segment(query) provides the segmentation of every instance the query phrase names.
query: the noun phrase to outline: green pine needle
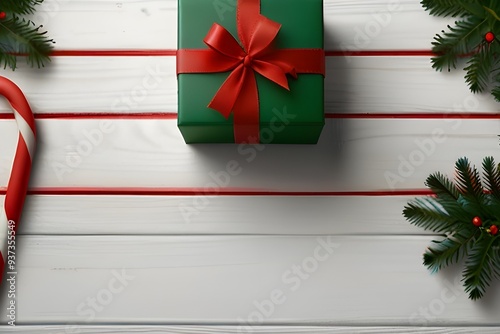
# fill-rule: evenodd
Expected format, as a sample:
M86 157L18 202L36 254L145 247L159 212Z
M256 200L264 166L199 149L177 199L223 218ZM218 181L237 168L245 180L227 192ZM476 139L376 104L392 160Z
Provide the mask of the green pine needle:
M445 67L449 72L452 68L456 68L458 60L465 55L473 54L475 49L484 41L484 35L483 31L487 28L487 20L476 17L469 17L466 21L455 21L456 27L448 26L448 32L444 31L440 34L437 34L432 43L433 46L432 51L437 55L431 59L433 68L441 72Z
M437 196L431 199L436 202L451 216L456 217L460 217L462 221L466 221L474 218L461 205L459 200L461 196L457 186L446 177L439 173L434 174L429 176L426 181L426 184Z
M1 0L1 10L7 13L13 13L21 15L32 14L35 12L35 6L42 3L44 1L42 0Z
M497 57L496 67L493 72L492 75L492 80L494 84L491 93L494 97L497 102L500 102L500 59L498 58Z
M500 198L500 169L498 164L495 164L493 157L486 157L483 161L482 168L483 166L483 171L485 178L485 183L488 191L496 198Z
M431 174L425 183L436 195L415 199L409 202L403 211L403 215L411 224L433 232L445 234L444 239L433 242L423 255L424 265L434 273L451 264L456 263L465 258L465 268L463 272L463 279L465 290L473 300L481 298L492 280L500 278L500 265L499 246L500 234L494 235L489 231L492 225L500 226L500 168L491 156L483 159L483 179L475 167L465 158L461 158L455 164L456 176L454 183L440 173ZM479 216L483 223L481 227L474 226L472 219Z
M490 76L492 71L493 61L493 57L491 53L489 48L484 47L477 53L471 56L470 60L467 62L468 66L464 70L468 72L465 77L470 89L473 93L483 92L488 86L490 81Z
M475 242L465 263L465 269L463 273L465 290L469 295L470 299L475 300L484 296L486 289L490 284L491 280L499 277L500 269L498 259L498 248L493 246L498 242L498 236L494 237L487 235L482 235L480 239Z
M441 16L446 17L450 16L453 17L460 17L468 14L473 7L470 5L475 5L479 1L471 0L464 0L460 1L454 0L422 0L421 3L423 7L427 10L429 10L431 15Z
M460 194L458 189L453 182L449 180L446 176L438 172L437 173L430 175L427 179L425 184L435 193L443 197L447 197L454 200L457 200Z
M457 172L457 186L459 191L463 196L467 196L471 198L471 199L480 203L484 196L484 192L479 174L476 168L471 166L467 158L464 157L459 159L456 163L455 168Z
M432 67L438 71L455 69L462 60L466 62L465 73L465 81L473 93L480 93L489 90L498 102L500 101L500 1L480 0L422 0L420 5L432 15L446 17L454 17L458 18L454 25L448 25L446 29L436 35L432 43L432 50L435 55L431 59ZM491 43L487 42L485 35L490 32L496 37Z
M44 67L50 60L49 56L53 46L53 40L49 39L46 31L41 30L42 27L36 25L31 21L17 15L29 14L33 13L36 5L40 4L44 0L26 0L22 1L16 0L2 0L0 5L2 11L7 12L7 18L0 20L0 66L14 70L17 68L17 61L19 57L24 57L27 63L32 67Z
M433 241L431 245L424 254L424 263L432 272L436 272L450 264L456 263L463 259L468 253L472 245L472 241L475 233L473 229L468 228L458 232L451 236L439 241Z
M420 198L409 204L403 212L404 216L413 224L417 226L433 232L440 233L447 231L457 222L435 199L429 198Z
M15 56L11 54L2 52L0 52L0 65L1 67L3 63L4 70L8 65L9 68L14 69L16 68L17 61ZM1 50L1 46L0 44L0 48Z
M493 88L491 92L497 102L500 102L500 79L497 79L498 84Z

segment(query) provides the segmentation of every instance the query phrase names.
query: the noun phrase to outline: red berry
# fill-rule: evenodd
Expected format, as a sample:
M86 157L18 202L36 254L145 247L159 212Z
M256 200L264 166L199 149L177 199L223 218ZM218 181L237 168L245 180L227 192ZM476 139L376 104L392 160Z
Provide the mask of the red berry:
M495 37L495 36L492 32L488 32L487 34L486 32L485 39L488 43L492 43L494 41Z
M1 13L0 11L0 20L2 20L6 18L6 13L2 11Z
M491 234L494 235L496 235L498 232L498 227L495 225L491 225L489 229Z
M482 222L481 218L476 216L476 218L475 216L472 220L473 225L477 226L478 227L482 226Z

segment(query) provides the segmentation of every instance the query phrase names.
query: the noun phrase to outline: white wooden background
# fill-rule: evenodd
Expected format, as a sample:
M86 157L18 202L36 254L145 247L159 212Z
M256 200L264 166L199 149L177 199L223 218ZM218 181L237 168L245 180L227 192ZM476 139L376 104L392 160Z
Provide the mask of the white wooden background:
M40 72L23 66L16 72L2 71L23 89L37 115L39 144L18 242L17 327L0 326L2 333L347 333L497 333L500 329L500 283L493 283L486 298L472 303L455 280L461 270L457 266L433 276L422 265L421 255L431 240L439 237L409 225L400 214L407 200L425 193L424 181L428 174L438 170L452 175L455 159L467 155L478 165L486 154L500 158L498 106L488 95L471 96L463 80L463 72L435 73L430 66L429 54L431 38L451 21L428 16L417 0L325 0L325 42L327 51L326 108L327 122L318 146L264 146L241 155L237 145L185 145L176 126L176 89L175 62L177 7L176 0L46 0L35 16L56 41L57 54L48 68ZM6 103L0 103L0 191L4 193L16 141L16 126ZM204 193L214 174L220 174L233 159L241 169L208 197ZM146 51L143 55L137 53L90 56L84 53L91 50ZM2 285L0 312L3 325L7 322L7 288Z

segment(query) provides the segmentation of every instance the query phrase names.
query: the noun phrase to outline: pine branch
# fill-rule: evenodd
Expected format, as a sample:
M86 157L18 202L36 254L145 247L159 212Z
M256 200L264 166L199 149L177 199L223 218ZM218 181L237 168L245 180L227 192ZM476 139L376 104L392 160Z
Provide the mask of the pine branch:
M473 244L473 240L476 230L469 228L457 232L453 235L446 238L440 241L433 241L433 243L424 254L424 265L428 267L432 272L436 272L452 263L456 263L467 255Z
M410 223L416 226L438 233L444 232L457 222L457 220L450 216L443 207L436 202L433 198L425 197L427 198L418 198L408 204L404 209L403 214Z
M455 167L457 174L456 181L457 179L457 186L461 194L458 200L464 209L472 214L476 214L481 211L484 200L484 191L477 168L471 166L467 158L463 157L458 160Z
M491 92L494 97L496 102L500 102L500 84L497 84L492 90Z
M434 193L440 197L451 198L449 199L457 200L460 194L458 189L451 180L439 172L431 175L426 179L425 185L431 189Z
M486 157L483 161L482 165L485 178L486 187L489 192L494 196L500 198L500 168L495 162L493 157Z
M499 21L500 21L500 17L498 13L499 13L500 6L498 6L498 3L496 4L492 2L491 1L489 6L485 6L483 5L484 10L489 14L490 19L490 23L494 22L494 20Z
M14 69L16 68L16 57L13 55L8 53L0 52L0 65L1 67L3 63L3 65L4 70L8 65L9 68ZM0 43L0 50L2 49L2 45Z
M470 89L473 93L482 92L487 88L490 82L490 77L493 65L493 56L490 52L490 48L484 46L481 50L470 57L469 61L467 62L468 66L464 69L467 73L465 77L467 83Z
M494 56L495 54L495 63L494 67L492 71L492 80L494 84L494 86L491 91L491 93L494 97L497 102L500 102L500 57L497 56L500 54L500 44L499 46L496 42L494 47L495 49Z
M490 90L495 99L500 103L500 37L500 1L494 0L421 0L422 7L433 15L459 18L453 26L448 25L448 30L436 35L432 43L432 50L436 55L431 58L432 67L438 71L455 69L461 58L471 58L467 61L465 80L472 92L477 93Z
M459 191L462 195L467 194L471 194L475 198L479 200L483 197L484 193L479 174L476 168L472 166L466 157L462 157L457 160L455 167L457 174L457 186Z
M469 298L475 300L483 296L492 279L500 277L500 229L500 168L491 156L483 159L483 177L488 193L483 187L480 175L475 167L470 164L467 158L459 158L455 165L456 173L455 184L440 173L431 174L425 183L435 192L435 196L428 196L410 201L403 211L405 218L412 224L437 233L446 233L445 238L439 241L433 241L424 254L424 265L433 272L438 271L448 265L456 263L465 258L465 268L463 272L465 291L469 293Z
M500 222L500 198L497 197L491 194L486 194L485 196L485 200L482 207L483 209L483 213L484 219L494 222Z
M480 239L476 241L471 250L469 256L465 264L465 269L463 273L464 281L465 291L469 293L469 299L476 300L482 297L493 278L498 278L499 272L498 262L494 262L498 259L498 249L494 246L499 237L493 237L484 232Z
M19 15L33 14L35 10L35 6L41 4L44 0L2 0L0 7L2 11L10 13L21 14Z
M443 207L447 214L456 218L462 221L467 221L472 218L470 214L465 211L458 201L460 197L460 193L458 189L453 182L450 181L447 177L442 174L438 172L429 176L425 183L436 195L434 199L437 203Z
M0 21L0 53L4 55L0 59L0 65L3 64L5 69L8 66L14 70L17 65L17 61L12 59L10 55L26 57L27 63L31 66L44 67L46 63L50 61L49 56L52 49L53 41L46 37L46 32L41 32L39 27L35 26L33 22L18 17L14 17L10 19Z
M487 26L487 19L480 18L475 16L472 16L462 21L457 21L455 27L448 26L449 31L445 32L443 29L442 35L438 34L434 38L432 51L438 55L431 59L433 68L441 72L443 68L447 68L449 72L452 68L456 68L457 62L459 58L470 53L473 50L483 41L483 31Z
M471 10L478 11L477 6L479 6L479 2L476 0L464 0L460 1L454 0L422 0L421 3L423 7L427 10L429 10L431 15L441 16L446 17L450 16L453 17L462 17L471 12Z

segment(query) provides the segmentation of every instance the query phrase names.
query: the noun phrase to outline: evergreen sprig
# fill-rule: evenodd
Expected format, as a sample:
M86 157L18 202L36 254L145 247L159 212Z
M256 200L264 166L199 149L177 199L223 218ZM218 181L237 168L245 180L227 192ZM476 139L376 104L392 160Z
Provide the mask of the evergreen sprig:
M44 67L50 60L49 55L52 49L53 41L47 37L47 32L42 30L42 26L38 26L33 22L22 17L22 15L30 14L34 13L35 7L43 2L43 0L2 0L0 3L0 12L4 13L5 17L0 19L0 64L4 69L8 67L14 70L17 68L17 61L18 57L24 57L27 63L32 67Z
M453 0L422 0L421 3L423 7L427 10L429 10L431 15L442 16L447 17L449 16L454 17L458 17L465 16L469 12L468 8L472 5L478 1L472 0L465 0L461 1Z
M6 12L15 13L20 15L31 14L35 12L35 6L41 4L44 0L1 0L1 7L2 11Z
M470 58L467 62L465 80L472 92L477 93L484 92L491 88L489 84L493 84L491 91L496 100L500 102L500 1L496 0L421 0L421 4L431 15L457 18L454 26L448 25L446 31L436 34L432 43L432 50L436 55L431 59L432 67L438 71L455 69L461 59ZM489 42L485 36L492 32L493 40Z
M439 172L430 175L426 180L426 184L436 195L415 199L407 204L403 212L404 217L411 223L430 231L444 234L443 240L433 241L423 255L423 264L434 273L451 264L457 263L464 259L463 282L465 290L469 295L470 299L475 300L481 298L492 280L500 278L500 235L499 231L500 223L500 168L490 156L483 160L483 173L482 177L474 166L465 158L460 159L455 163L456 176L455 183Z

